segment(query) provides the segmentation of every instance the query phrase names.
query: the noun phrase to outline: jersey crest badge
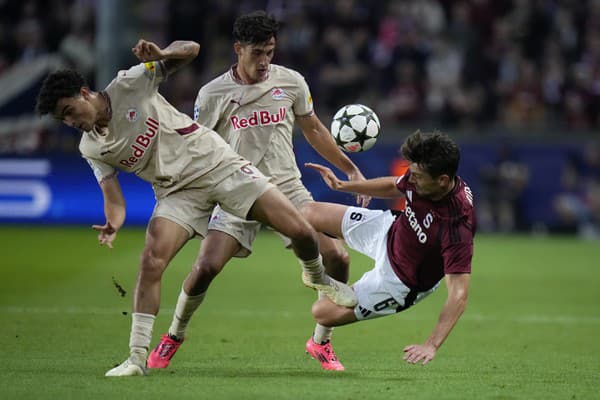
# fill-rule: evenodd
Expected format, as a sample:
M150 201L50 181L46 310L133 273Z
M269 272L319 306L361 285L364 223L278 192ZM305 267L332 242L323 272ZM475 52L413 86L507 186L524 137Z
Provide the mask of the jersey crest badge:
M284 98L285 96L285 92L283 89L279 88L273 88L271 92L272 98L275 100L280 100Z
M137 121L138 117L137 111L135 108L131 108L127 110L126 114L126 118L129 122L133 123Z

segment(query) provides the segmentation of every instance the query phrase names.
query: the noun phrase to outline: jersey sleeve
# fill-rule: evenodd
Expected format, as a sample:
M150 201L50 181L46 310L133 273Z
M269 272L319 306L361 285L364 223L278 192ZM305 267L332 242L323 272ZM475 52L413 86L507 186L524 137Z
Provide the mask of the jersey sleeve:
M463 226L459 229L463 231L458 234L464 238L461 241L450 243L442 247L442 255L444 263L444 274L463 273L471 273L471 264L473 252L473 247L472 234L467 227Z
M159 84L166 79L166 71L162 62L163 61L150 61L152 62L140 63L126 70L119 71L117 78L117 82L124 86L137 89L142 88L146 88L150 90L157 90Z
M295 115L300 117L309 115L313 113L313 102L309 87L305 79L299 74L295 74L297 79L298 87L298 92L296 97L292 106Z
M101 161L84 157L90 166L98 183L102 183L106 179L116 175L117 174L117 170L111 166Z
M217 101L216 96L211 96L205 86L199 89L199 91L195 101L193 119L203 126L214 130L218 123L220 114L217 110Z

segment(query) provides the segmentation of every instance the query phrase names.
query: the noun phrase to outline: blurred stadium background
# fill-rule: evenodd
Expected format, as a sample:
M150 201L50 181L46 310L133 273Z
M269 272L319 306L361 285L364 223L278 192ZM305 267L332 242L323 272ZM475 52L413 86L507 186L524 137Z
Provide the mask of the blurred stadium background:
M292 67L304 74L312 90L316 112L327 125L338 106L358 102L373 107L383 122L382 140L372 150L352 157L369 176L391 174L401 163L396 150L406 135L416 129L442 129L457 139L464 150L460 173L476 192L481 231L493 232L569 232L587 238L599 238L600 197L600 0L487 0L325 1L258 0L151 1L115 0L0 1L0 219L5 222L93 223L103 220L100 193L88 168L77 153L78 133L51 120L34 116L35 96L45 73L58 67L74 67L84 73L93 88L102 89L118 70L136 62L129 50L140 36L164 45L175 39L194 39L202 44L201 54L194 63L171 78L160 91L181 110L190 114L198 87L224 71L234 62L230 34L233 19L239 14L259 8L268 10L283 22L274 62ZM129 205L129 223L144 224L153 204L150 190L135 178L122 175ZM306 172L305 180L317 199L350 202L352 198L327 191L312 172ZM320 160L299 135L296 143L299 162ZM381 201L373 207L394 207Z
M597 399L600 371L599 246L600 232L600 0L407 0L403 1L311 0L203 0L199 1L67 0L0 0L0 244L0 336L1 340L0 391L5 399L209 398L222 399L388 399L397 395L419 399ZM383 121L381 139L372 150L351 156L369 177L393 174L404 166L396 150L414 129L446 131L460 142L464 154L460 171L476 195L481 234L477 236L469 307L435 361L424 368L401 363L402 346L423 340L433 328L446 296L443 288L428 301L398 316L336 329L336 350L348 369L344 374L325 374L302 351L313 324L308 307L316 296L300 286L296 261L273 233L262 234L250 259L232 261L212 286L209 297L190 325L190 337L169 371L153 371L151 379L118 381L103 379L103 373L126 354L133 289L146 221L154 205L151 189L133 175L119 175L128 204L127 224L112 251L99 247L89 225L104 222L101 193L88 166L78 154L79 133L52 120L34 116L35 96L45 75L54 68L75 67L85 74L93 88L102 89L118 70L136 62L129 49L140 36L164 45L175 39L194 39L203 45L199 57L161 86L161 92L182 111L190 114L198 88L234 63L230 33L233 20L239 14L262 7L283 21L274 62L300 70L312 89L317 114L326 125L337 108L356 101L372 107ZM173 262L163 280L161 306L152 343L167 329L179 290L199 244L187 245ZM328 191L313 172L305 171L305 181L317 199L351 203L352 197ZM295 144L299 163L321 160L298 133ZM372 266L368 258L352 252L351 282ZM371 207L401 207L378 200ZM112 283L116 282L128 292L123 298Z

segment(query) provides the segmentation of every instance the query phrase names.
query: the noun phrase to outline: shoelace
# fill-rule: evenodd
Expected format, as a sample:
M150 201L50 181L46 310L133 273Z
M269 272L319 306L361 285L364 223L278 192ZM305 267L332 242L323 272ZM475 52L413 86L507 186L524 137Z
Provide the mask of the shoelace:
M323 346L324 351L328 354L328 355L327 359L331 361L337 361L336 355L333 352L332 348L328 345L329 343L328 344Z
M163 344L159 353L160 357L167 357L171 351L175 346L169 343L165 343L167 344Z

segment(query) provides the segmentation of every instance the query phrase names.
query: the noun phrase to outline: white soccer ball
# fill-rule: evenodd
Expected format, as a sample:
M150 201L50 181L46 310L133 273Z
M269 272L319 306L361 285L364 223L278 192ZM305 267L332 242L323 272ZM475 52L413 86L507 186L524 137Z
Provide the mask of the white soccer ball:
M336 112L333 118L330 131L338 146L346 152L360 152L370 149L376 142L380 132L380 121L376 114L367 106L359 104L352 104L350 105L345 105Z

